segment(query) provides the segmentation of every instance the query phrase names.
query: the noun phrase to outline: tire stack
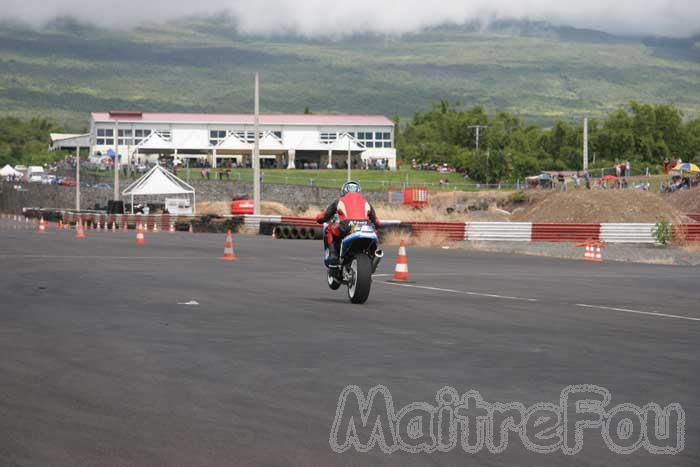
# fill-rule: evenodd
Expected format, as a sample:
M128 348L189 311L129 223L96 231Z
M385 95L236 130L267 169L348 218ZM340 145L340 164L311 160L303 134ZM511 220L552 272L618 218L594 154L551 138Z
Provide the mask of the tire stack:
M299 226L293 225L279 224L261 223L260 233L264 235L273 235L278 239L305 240L319 240L323 238L323 226L315 227Z

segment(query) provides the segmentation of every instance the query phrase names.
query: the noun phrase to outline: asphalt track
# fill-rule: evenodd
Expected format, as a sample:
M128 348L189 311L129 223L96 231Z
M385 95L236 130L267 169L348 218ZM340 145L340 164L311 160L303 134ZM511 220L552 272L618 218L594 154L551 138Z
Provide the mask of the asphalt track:
M3 219L0 230L0 466L208 466L219 465L282 466L381 465L414 466L436 465L523 466L565 465L700 466L700 271L695 268L584 262L428 249L409 249L412 285L388 284L397 249L389 248L367 306L349 305L344 292L331 292L324 283L319 244L248 236L234 238L238 262L220 262L224 240L221 235L149 234L143 247L134 245L133 233L91 233L81 242L67 232L45 234L14 229ZM685 450L676 456L654 456L643 450L627 456L612 453L597 436L587 434L583 450L577 455L531 453L514 439L502 454L468 454L460 449L430 454L333 452L328 441L339 395L348 384L366 391L379 384L390 389L397 407L416 401L433 402L438 389L450 385L462 393L474 388L489 402L558 403L561 390L570 384L595 384L611 390L613 403L680 403L687 414Z

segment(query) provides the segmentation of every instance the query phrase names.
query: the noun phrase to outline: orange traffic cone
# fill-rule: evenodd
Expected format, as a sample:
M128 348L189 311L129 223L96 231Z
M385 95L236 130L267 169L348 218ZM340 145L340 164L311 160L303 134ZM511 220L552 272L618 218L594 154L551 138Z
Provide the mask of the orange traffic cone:
M145 243L145 238L144 234L143 227L140 223L137 227L136 244L141 245Z
M114 221L112 221L111 228L111 232L116 232L116 222Z
M407 282L409 278L408 263L408 259L406 251L406 245L403 239L400 244L396 267L394 275L393 280L399 282Z
M175 225L174 223L170 223L170 225L169 232L171 233L175 233Z
M84 239L85 237L84 229L83 228L82 219L78 219L76 223L76 233L75 238L78 239Z
M592 240L587 241L576 245L576 246L581 247L585 247L584 260L594 262L603 262L602 252L602 248L606 248L608 246L606 244L596 241Z
M598 262L603 262L602 252L601 247L602 249L602 245L598 243L597 245L596 243L593 253L593 257L591 261Z
M98 217L96 224L96 230L97 232L101 232L101 225L100 220Z
M159 232L159 229L157 220L155 221L154 222L152 232L155 233Z
M189 233L192 234L194 233L193 228L193 226L190 222L189 229Z
M233 261L237 259L234 252L233 245L232 233L230 228L227 233L226 241L225 245L224 256L221 258L222 260Z
M38 232L42 234L46 233L47 228L44 220L42 216L39 223L39 225Z

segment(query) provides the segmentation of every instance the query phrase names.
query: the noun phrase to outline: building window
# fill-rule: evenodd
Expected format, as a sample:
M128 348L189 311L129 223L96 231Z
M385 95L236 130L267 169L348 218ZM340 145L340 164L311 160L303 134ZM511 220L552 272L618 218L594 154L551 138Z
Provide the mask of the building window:
M151 130L145 129L147 130L134 130L134 144L137 145L141 144L145 138L146 138L151 135Z
M282 138L282 132L280 131L275 131L274 130L273 135L276 137L281 140Z
M371 132L358 132L357 134L357 138L358 142L367 148L372 148L374 147L373 138L373 133Z
M323 143L331 143L337 140L338 138L338 133L324 132L323 131L320 135L320 141Z
M113 129L97 129L97 136L100 137L112 137L114 136L114 132Z
M134 144L133 135L133 131L130 129L123 129L118 130L118 141L119 145L129 145L129 146Z
M211 146L217 146L223 142L227 137L229 133L225 130L211 130L210 133L210 140L209 142Z
M253 131L246 131L240 130L234 132L234 135L242 141L251 144L253 144L255 139L255 132ZM264 137L264 133L260 131L259 135L259 139L262 139Z

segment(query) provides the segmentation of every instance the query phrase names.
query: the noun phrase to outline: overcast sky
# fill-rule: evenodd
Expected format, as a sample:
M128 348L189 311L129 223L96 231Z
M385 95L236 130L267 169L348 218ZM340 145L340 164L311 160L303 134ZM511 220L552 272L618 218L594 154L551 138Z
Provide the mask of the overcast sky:
M461 23L475 19L519 19L542 20L557 24L596 29L619 34L650 34L674 36L686 36L700 32L700 0L563 0L110 0L0 0L0 18L22 20L38 26L58 16L71 16L106 26L120 28L132 26L145 21L165 21L188 15L213 15L225 10L236 18L242 31L257 34L294 33L306 36L323 36L367 32L396 34L413 31L447 22Z

